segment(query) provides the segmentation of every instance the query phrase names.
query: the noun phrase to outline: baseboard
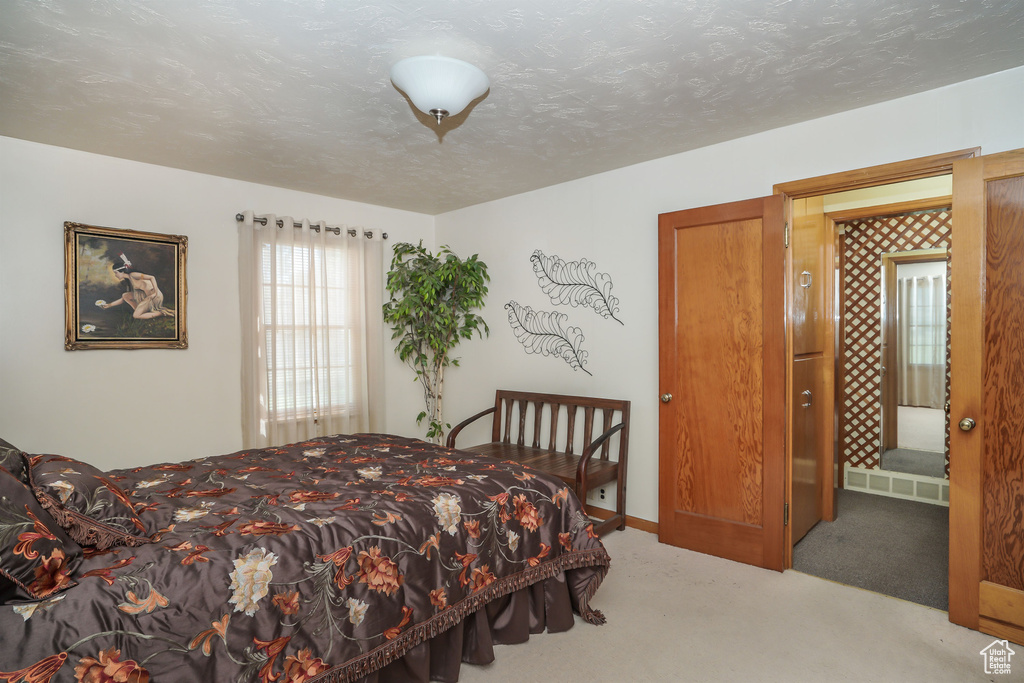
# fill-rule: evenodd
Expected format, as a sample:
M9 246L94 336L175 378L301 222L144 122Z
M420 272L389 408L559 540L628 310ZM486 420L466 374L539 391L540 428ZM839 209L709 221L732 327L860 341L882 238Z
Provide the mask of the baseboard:
M844 488L874 494L949 507L949 481L945 479L879 469L870 469L851 466L847 464L844 469Z
M651 521L626 515L626 526L650 533L658 534L658 523ZM603 521L613 516L614 511L608 510L590 505L586 505L586 510L589 515Z
M1024 646L1024 628L1015 625L1011 625L984 617L980 617L979 621L979 625L977 630L983 633L1007 640L1017 645Z

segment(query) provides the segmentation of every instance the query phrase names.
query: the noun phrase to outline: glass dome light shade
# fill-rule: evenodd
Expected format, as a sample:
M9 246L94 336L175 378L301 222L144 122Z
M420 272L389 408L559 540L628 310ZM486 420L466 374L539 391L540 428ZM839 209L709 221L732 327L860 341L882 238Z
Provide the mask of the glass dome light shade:
M473 100L485 93L489 87L489 79L480 69L464 61L440 56L419 56L401 60L392 67L390 74L392 82L409 97L417 108L436 117L439 123L445 116L458 114Z

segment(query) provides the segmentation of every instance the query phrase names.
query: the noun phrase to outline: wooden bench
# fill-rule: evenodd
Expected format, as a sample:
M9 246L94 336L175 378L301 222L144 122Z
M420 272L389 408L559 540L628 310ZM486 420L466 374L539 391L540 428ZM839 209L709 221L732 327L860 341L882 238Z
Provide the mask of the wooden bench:
M573 488L580 500L585 504L588 491L616 481L616 505L614 514L606 520L594 523L596 532L601 535L614 528L625 529L626 476L630 401L539 393L498 390L495 396L495 404L458 424L449 433L446 445L454 449L459 434L466 426L487 415L492 414L491 442L461 449L503 460L512 460L556 476ZM616 433L618 444L615 461L609 457ZM576 430L580 410L583 414L582 432ZM595 423L599 424L600 434L594 439Z

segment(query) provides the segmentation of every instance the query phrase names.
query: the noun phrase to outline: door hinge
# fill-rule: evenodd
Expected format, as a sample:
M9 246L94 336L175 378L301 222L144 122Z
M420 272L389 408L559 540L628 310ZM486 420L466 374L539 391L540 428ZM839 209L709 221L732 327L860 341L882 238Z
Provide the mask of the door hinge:
M788 526L789 522L789 503L785 503L784 506L784 526Z
M784 225L784 247L789 249L789 223L787 220Z

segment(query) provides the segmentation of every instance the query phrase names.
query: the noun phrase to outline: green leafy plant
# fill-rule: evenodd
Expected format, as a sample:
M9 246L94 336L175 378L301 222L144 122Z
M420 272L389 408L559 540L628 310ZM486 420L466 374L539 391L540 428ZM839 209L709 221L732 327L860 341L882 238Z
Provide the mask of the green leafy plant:
M482 308L489 278L486 265L475 254L463 261L445 245L434 255L420 243L416 245L405 243L396 243L386 286L390 299L383 307L384 320L393 328L392 340L397 340L396 352L400 359L412 368L423 389L426 410L417 415L417 424L428 418L427 439L440 444L450 424L443 422L443 383L445 367L459 365L458 359L450 357L451 352L462 340L471 338L475 332L481 337L489 334L489 328L483 319L472 311Z

